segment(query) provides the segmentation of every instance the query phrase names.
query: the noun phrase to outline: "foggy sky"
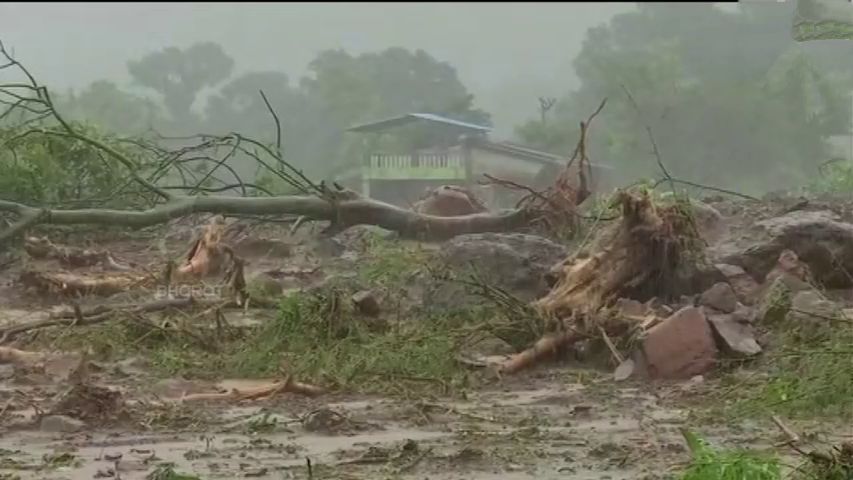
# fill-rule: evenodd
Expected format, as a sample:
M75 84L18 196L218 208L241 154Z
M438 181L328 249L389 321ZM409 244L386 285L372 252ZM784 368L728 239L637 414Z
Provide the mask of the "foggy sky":
M461 79L476 96L480 106L493 113L498 132L508 133L514 124L535 114L539 95L559 96L575 86L571 62L579 50L587 28L606 22L612 15L635 8L634 3L309 3L20 3L0 3L0 38L40 80L54 89L80 88L97 79L111 79L125 88L131 88L125 62L168 46L186 47L195 42L209 40L219 43L236 61L235 75L247 70L281 70L295 80L302 75L311 59L322 49L343 48L354 54L397 46L413 49L419 48L456 67Z

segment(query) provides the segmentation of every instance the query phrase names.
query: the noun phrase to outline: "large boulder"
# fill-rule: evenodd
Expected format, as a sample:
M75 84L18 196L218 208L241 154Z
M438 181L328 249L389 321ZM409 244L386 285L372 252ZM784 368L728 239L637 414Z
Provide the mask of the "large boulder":
M710 254L717 263L739 266L758 281L762 281L773 269L783 250L792 250L799 259L807 265L815 279L829 288L847 288L853 285L848 272L853 270L853 224L842 222L836 213L828 211L794 211L784 215L756 222L750 227L710 248Z
M514 295L520 300L528 302L544 296L551 289L546 278L552 266L570 254L568 248L549 240L538 236L516 233L485 233L458 236L444 244L441 253L442 260L449 267L459 272L475 272L485 283L502 289ZM439 289L437 300L443 302L452 301L456 302L471 301L470 295L463 299L458 294L445 296L451 293L444 289Z

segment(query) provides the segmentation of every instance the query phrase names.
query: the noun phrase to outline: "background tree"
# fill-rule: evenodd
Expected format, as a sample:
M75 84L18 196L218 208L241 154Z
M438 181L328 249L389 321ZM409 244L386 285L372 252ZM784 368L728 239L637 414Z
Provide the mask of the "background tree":
M158 125L163 119L162 113L158 105L150 99L121 90L115 83L104 80L94 82L78 93L71 91L57 99L58 106L63 113L76 120L85 120L93 123L105 131L130 135L140 135Z
M329 50L320 53L309 65L309 74L302 79L300 86L326 120L326 140L338 146L335 170L350 168L363 154L363 139L344 135L344 129L357 123L414 112L435 113L459 120L491 126L490 115L474 106L474 97L459 79L456 70L448 63L439 61L422 50L412 51L396 47L377 52L353 56L342 50ZM431 131L420 128L408 128L395 132L393 144L389 148L417 148L436 143L452 141L451 134L438 130Z
M844 87L845 67L836 65L827 69L794 43L787 28L793 10L790 6L774 9L768 5L728 13L709 4L673 5L642 4L637 11L615 16L610 23L590 30L574 65L581 86L557 102L552 121L531 120L515 132L527 144L565 154L573 149L579 123L605 96L609 100L589 138L594 158L614 166L623 183L660 174L645 127L651 128L663 159L672 174L702 183L715 184L755 192L801 185L830 154L825 140L830 136L849 131L849 87Z
M225 53L220 45L210 42L201 42L184 49L171 47L149 54L138 60L129 61L127 65L129 73L138 84L153 90L162 95L165 106L177 124L183 124L193 121L192 107L198 95L204 88L215 86L229 77L234 67L234 60Z
M233 131L249 134L271 144L275 143L277 133L281 136L282 156L311 176L322 176L326 173L323 167L324 160L334 153L335 149L330 148L323 133L328 123L312 100L297 88L292 87L287 74L272 71L246 73L223 85L218 92L209 98L205 108L206 130L222 134ZM276 125L271 115L270 107L280 120L280 131L276 132ZM253 161L246 160L245 165L255 165ZM266 105L262 92L270 105Z

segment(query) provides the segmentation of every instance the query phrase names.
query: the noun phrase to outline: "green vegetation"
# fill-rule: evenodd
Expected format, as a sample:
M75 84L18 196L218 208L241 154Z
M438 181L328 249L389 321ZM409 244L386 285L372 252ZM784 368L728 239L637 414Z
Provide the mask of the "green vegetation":
M478 323L474 312L450 314L432 313L421 316L379 320L358 315L349 300L355 285L345 280L333 282L316 293L297 294L283 300L274 316L253 327L226 327L219 331L210 326L174 318L159 326L132 319L57 332L58 338L39 337L37 342L48 342L54 347L72 348L91 347L100 357L144 356L158 375L210 378L213 371L216 378L265 378L279 376L283 370L304 381L347 391L385 393L415 390L452 394L468 387L469 375L455 360L455 356L473 331L471 325ZM394 297L409 277L420 272L428 257L426 252L417 252L414 246L369 237L365 242L369 253L357 275L355 284L367 285L388 295L388 308L395 308Z
M788 418L836 418L848 420L853 418L853 404L849 400L853 393L853 329L848 320L839 316L816 328L806 322L785 320L790 308L786 295L774 295L770 294L767 301L776 305L763 307L765 321L773 319L774 348L764 356L759 367L762 374L739 380L730 389L737 394L731 401L729 413L739 416L753 417L757 415L780 414Z
M679 478L683 480L776 480L781 479L780 461L773 456L745 450L719 451L712 449L700 438L688 430L681 430L692 456L691 464Z
M851 76L849 61L849 42L825 42L820 49L804 49L790 40L791 8L784 5L743 5L736 11L725 11L710 4L674 9L663 5L643 4L636 10L614 16L609 23L589 30L574 65L581 84L538 118L518 127L517 135L529 145L561 154L573 151L578 124L606 96L608 105L596 120L587 147L592 159L616 168L615 184L627 184L642 176L659 175L647 128L652 131L662 158L673 177L755 194L785 188L797 188L818 175L817 166L832 156L825 139L849 132Z

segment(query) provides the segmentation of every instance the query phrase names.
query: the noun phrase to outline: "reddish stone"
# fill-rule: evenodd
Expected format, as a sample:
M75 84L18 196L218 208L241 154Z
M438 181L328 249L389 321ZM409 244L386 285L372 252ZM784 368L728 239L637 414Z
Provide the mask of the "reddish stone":
M652 378L667 379L688 379L706 372L714 365L717 353L717 349L711 329L701 308L693 307L685 307L646 332L643 342L642 349L648 376Z

